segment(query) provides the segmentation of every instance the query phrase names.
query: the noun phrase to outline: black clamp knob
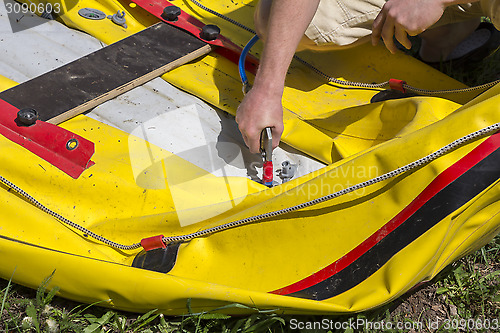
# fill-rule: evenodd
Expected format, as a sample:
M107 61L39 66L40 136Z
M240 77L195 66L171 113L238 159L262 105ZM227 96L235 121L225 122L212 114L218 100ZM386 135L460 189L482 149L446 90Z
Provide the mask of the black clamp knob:
M164 8L163 12L161 15L161 17L168 21L170 21L172 22L177 20L179 15L181 14L181 10L179 7L172 5L173 6L168 6Z
M200 33L200 37L205 40L210 41L214 40L219 36L220 32L220 28L217 26L212 24L208 24L203 27Z
M30 126L35 124L39 117L37 111L33 109L29 108L25 108L18 111L16 120L15 120L18 126Z

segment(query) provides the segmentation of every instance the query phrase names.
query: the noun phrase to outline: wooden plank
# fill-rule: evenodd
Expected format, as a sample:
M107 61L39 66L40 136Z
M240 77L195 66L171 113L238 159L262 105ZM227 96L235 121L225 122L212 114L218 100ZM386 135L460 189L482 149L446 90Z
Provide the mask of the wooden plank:
M26 108L32 108L38 111L41 120L56 124L60 123L136 87L177 67L210 52L214 47L183 31L164 23L158 23L144 30L63 66L0 93L0 98L21 109Z

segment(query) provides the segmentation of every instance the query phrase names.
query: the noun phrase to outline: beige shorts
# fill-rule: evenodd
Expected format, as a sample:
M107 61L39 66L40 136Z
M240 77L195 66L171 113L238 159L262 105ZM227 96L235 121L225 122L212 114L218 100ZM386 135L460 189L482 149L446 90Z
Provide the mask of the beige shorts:
M387 0L321 0L317 11L305 34L310 40L314 41L317 45L330 44L341 46L349 45L366 36L370 35L373 22ZM472 3L451 6L446 9L442 17L434 26L438 26L484 16L479 2Z

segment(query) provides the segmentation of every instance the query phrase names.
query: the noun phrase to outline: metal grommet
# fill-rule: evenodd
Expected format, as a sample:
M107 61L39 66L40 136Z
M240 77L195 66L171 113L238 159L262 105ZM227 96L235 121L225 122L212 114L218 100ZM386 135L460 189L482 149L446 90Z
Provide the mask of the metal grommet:
M68 140L66 144L66 149L70 151L71 151L77 148L79 144L78 140L75 138L71 138L73 139Z

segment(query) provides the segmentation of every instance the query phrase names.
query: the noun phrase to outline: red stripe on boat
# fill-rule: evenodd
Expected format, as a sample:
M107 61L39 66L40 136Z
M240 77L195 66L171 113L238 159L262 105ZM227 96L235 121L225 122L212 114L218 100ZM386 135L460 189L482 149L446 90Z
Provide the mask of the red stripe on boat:
M280 289L270 292L271 293L281 295L286 295L306 289L331 277L347 267L373 247L381 240L397 228L420 208L429 200L439 192L497 149L500 147L500 133L496 133L482 143L461 159L441 173L407 206L391 220L376 232L344 256L321 270L295 283Z

